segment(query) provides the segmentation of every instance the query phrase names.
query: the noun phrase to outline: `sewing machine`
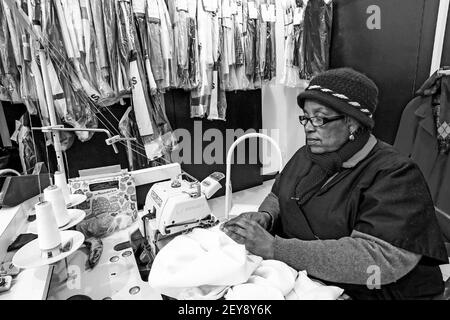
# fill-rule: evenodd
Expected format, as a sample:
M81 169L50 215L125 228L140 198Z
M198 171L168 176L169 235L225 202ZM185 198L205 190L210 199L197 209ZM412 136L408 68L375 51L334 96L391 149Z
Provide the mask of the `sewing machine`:
M154 184L148 193L145 203L143 221L144 235L148 239L153 255L154 255L169 241L177 235L187 232L197 227L208 228L216 225L220 222L213 214L207 202L207 200L221 188L219 181L225 177L221 173L216 173L206 178L202 183L198 182L192 183L178 178L172 180Z

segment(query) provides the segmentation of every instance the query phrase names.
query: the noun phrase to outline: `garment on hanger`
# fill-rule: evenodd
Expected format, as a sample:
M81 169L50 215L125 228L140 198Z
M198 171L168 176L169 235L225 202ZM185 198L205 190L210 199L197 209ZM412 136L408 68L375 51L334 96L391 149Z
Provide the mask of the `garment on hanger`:
M9 9L4 2L0 2L0 58L2 61L2 68L0 78L0 90L7 101L16 102L20 102L20 97L19 86L20 78L18 70L18 67L14 53L11 36L9 29L7 17L7 12Z
M218 15L220 8L220 2L216 0L211 1L207 0L197 0L197 13L199 54L200 82L197 89L191 91L191 118L202 118L206 116L211 105L211 96L213 88L213 77L214 69L219 57L219 50L220 40L219 35L220 31Z
M186 90L189 90L190 86L189 81L189 41L190 25L189 8L187 5L187 1L184 1L185 7L182 6L182 1L175 0L168 2L168 7L173 26L173 38L174 42L173 49L175 65L176 70L172 70L176 73L179 82L177 86Z
M117 19L115 11L114 0L102 0L102 4L104 20L104 26L108 59L110 63L110 77L109 82L113 92L119 92L123 89L118 85L122 80L118 77L119 73L119 66L117 58L117 47L116 43L117 35L117 25L116 23Z
M264 63L264 67L261 71L263 76L263 80L269 81L276 77L276 66L277 62L276 53L276 34L275 36L276 28L275 21L273 18L272 21L264 23L266 28L265 34L262 30L262 36L266 35L266 40L265 38L266 43L264 47L265 52ZM266 0L266 6L275 8L275 0Z
M416 97L406 106L403 112L399 128L394 146L402 153L410 157L420 168L427 182L436 207L447 213L450 213L450 199L448 195L450 194L450 159L447 147L448 136L444 127L449 120L447 111L450 103L450 98L448 91L450 80L449 76L440 76L436 71L425 83L418 92Z
M304 32L305 50L305 78L310 79L319 73L326 71L329 67L329 61L330 53L332 21L333 11L333 2L330 0L316 0L312 1L308 1L305 10Z
M197 18L197 0L188 0L189 24L189 33L188 37L189 41L188 47L189 67L189 89L192 90L199 86L200 78L199 44L199 40Z

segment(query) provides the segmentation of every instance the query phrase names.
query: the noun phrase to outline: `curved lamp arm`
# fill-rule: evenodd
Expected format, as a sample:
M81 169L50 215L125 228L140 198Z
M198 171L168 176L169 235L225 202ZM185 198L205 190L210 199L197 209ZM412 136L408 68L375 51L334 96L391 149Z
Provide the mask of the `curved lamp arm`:
M247 139L254 138L260 138L264 140L267 140L272 143L278 153L279 160L280 166L279 172L281 172L283 167L282 153L276 141L270 137L264 134L258 133L251 133L241 137L234 142L230 148L227 155L226 169L225 200L225 220L228 220L229 216L229 213L231 209L231 193L230 195L231 187L231 162L234 151L239 144L243 141Z
M21 174L15 170L11 169L4 169L0 170L0 176L7 174L14 174L18 176L21 176Z

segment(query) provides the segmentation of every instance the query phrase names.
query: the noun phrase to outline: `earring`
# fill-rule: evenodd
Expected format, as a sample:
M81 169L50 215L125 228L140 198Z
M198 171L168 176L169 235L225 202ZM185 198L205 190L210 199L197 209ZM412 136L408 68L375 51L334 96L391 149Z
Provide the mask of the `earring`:
M355 139L354 133L351 133L349 137L350 142L351 141L354 141Z

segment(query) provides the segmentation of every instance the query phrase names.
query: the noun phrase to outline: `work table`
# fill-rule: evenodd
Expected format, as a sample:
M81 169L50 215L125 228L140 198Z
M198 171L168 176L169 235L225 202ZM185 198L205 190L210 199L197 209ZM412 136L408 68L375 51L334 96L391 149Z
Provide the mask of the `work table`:
M118 244L122 244L130 240L130 235L138 229L138 224L136 223L126 229L116 232L108 237L102 239L103 245L103 253L97 266L92 270L85 270L84 266L87 259L87 252L83 247L66 259L54 265L33 269L23 270L13 281L13 285L10 291L0 294L0 300L65 300L71 297L80 295L87 296L95 300L110 299L114 300L131 299L138 300L161 299L140 276L136 260L129 247L118 251L114 249ZM270 191L274 181L266 182L260 186L234 193L233 198L234 209L231 214L240 212L256 210ZM21 211L14 220L14 210L22 210L18 208L4 209L0 213L0 228L6 228L6 216L10 217L8 223L16 223L16 230L20 229L22 234L27 231L27 224L20 224L18 219L24 219L25 215ZM218 219L224 219L225 197L219 197L208 201L211 210ZM5 259L12 260L12 254L5 255ZM9 234L8 242L12 242L11 235ZM6 242L1 244L7 247Z

